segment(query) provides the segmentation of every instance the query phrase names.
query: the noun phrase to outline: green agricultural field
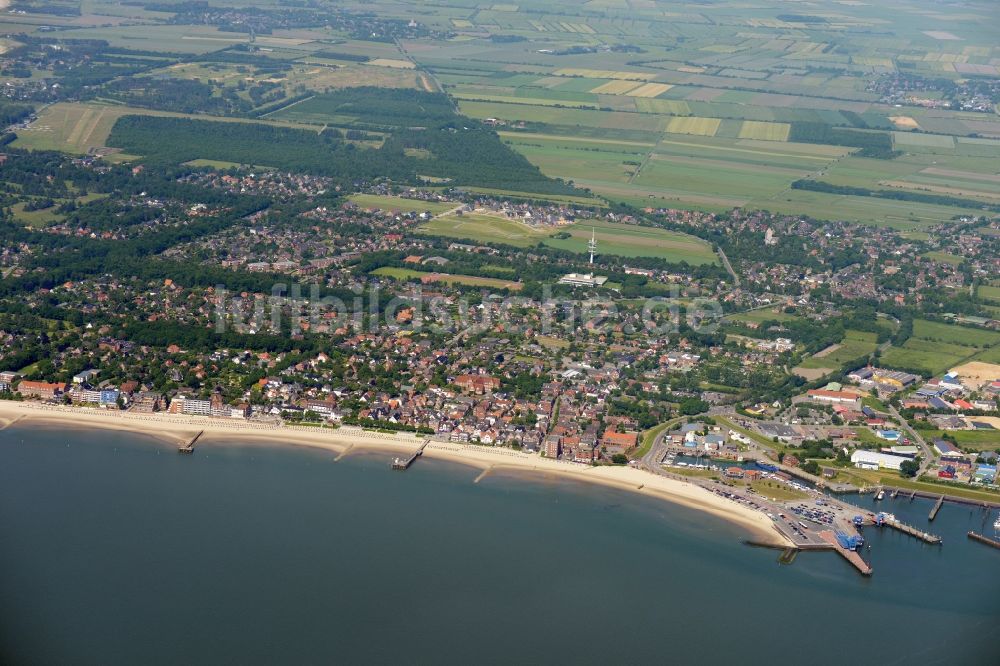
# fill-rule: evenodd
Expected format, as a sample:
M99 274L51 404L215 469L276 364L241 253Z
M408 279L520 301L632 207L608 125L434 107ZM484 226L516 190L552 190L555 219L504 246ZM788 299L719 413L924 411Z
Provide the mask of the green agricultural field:
M782 167L733 162L712 158L655 155L632 181L636 184L650 190L668 193L681 200L693 202L713 202L723 206L736 205L745 205L757 200L770 198L786 190L792 183L807 172Z
M661 258L671 262L686 262L693 265L716 263L718 259L709 245L700 239L684 234L663 229L598 221L573 225L562 230L571 236L564 239L548 238L543 242L549 246L582 254L587 253L587 246L592 236L596 237L598 253L626 257L650 257Z
M704 136L714 136L719 128L722 120L715 118L689 117L678 117L670 119L666 129L667 133L680 134L686 134ZM747 138L758 138L756 137L744 137Z
M19 3L3 20L4 34L39 31L43 25L80 39L107 41L122 58L149 58L164 64L142 75L220 82L247 99L246 87L266 82L292 94L313 91L316 95L272 112L268 119L341 128L367 119L324 102L328 91L359 85L445 92L471 119L499 118L504 139L548 175L570 179L609 201L721 211L737 206L921 231L962 214L982 213L978 203L1000 203L1000 186L994 165L1000 160L1000 120L995 115L882 102L867 86L873 77L900 72L949 81L1000 76L1000 55L991 3L971 2L957 9L927 0L895 0L889 3L839 1L828 7L785 2L746 4L722 2L687 5L650 0L558 0L494 3L344 0L337 11L369 13L405 24L412 20L449 38L374 39L331 22L257 33L255 59L287 65L278 71L230 58L244 47L249 36L198 22L186 25L140 4L95 0L81 4L55 0L55 7L74 9L69 15L30 13L46 2ZM55 104L19 136L16 147L84 153L103 146L118 114L165 115L89 104ZM787 142L799 122L885 133L900 154L893 159L859 158L855 147ZM809 177L839 185L941 194L972 200L970 205L937 205L788 189L793 180ZM297 11L276 0L257 0L249 4L265 10Z
M1000 364L1000 345L998 345L984 350L973 357L972 360L990 363ZM995 317L1000 318L1000 309L997 309L994 315Z
M701 4L696 12L664 14L663 3L604 1L584 4L555 0L545 3L519 4L517 12L480 7L474 12L438 6L429 11L461 36L448 43L421 44L411 55L459 99L462 110L474 118L496 118L509 125L524 123L513 146L551 175L566 177L612 201L720 210L737 205L918 231L977 209L792 191L766 167L793 169L860 187L933 192L984 201L1000 200L996 184L982 178L990 168L960 163L966 158L1000 160L1000 143L993 138L1000 135L1000 122L988 115L882 104L866 88L869 78L903 68L918 75L954 79L973 74L990 75L1000 54L981 5L947 15L948 29L958 40L927 35L922 0L901 0L892 4L844 2L815 21L786 20L793 14L783 4L737 9L730 3ZM713 139L729 146L705 144L690 149L688 156L731 163L723 168L685 176L684 169L636 173L612 156L588 161L577 153L542 151L531 135L655 142L654 154L662 154L664 145ZM783 155L772 149L784 146L796 121L885 132L901 153L895 160L840 159L857 149L815 143L812 154L788 148ZM582 45L626 43L643 53L609 51L577 52ZM870 31L867 26L892 24L892 40ZM526 41L489 41L482 36L503 33ZM733 162L753 165L749 175L734 173ZM913 122L921 132L893 131ZM568 108L580 104L596 104L600 109Z
M938 350L928 350L918 341L910 340L901 347L892 347L882 355L882 362L889 367L900 367L921 370L930 375L939 374L953 367L969 356L969 354L959 353L948 353ZM974 349L969 348L968 352L975 353Z
M885 363L890 366L920 369L929 374L939 374L971 358L988 361L992 359L992 354L1000 340L1000 333L986 330L925 320L915 320L913 336L900 347L891 347L882 357Z
M918 319L914 321L913 337L928 340L982 348L1000 343L1000 332L970 327Z
M739 134L739 138L773 141L787 141L790 129L789 123L773 123L747 120L743 122Z
M977 295L979 298L989 300L995 302L1000 302L1000 287L988 285L980 285L977 289Z

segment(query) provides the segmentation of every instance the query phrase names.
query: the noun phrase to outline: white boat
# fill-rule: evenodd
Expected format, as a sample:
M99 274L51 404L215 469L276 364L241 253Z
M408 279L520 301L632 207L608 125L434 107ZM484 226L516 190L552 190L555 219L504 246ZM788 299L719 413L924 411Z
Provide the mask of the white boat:
M876 495L875 499L880 501L884 499L885 495L885 494L884 490L879 490L878 494Z
M998 516L995 522L994 523L994 529L1000 531L1000 514L998 514Z

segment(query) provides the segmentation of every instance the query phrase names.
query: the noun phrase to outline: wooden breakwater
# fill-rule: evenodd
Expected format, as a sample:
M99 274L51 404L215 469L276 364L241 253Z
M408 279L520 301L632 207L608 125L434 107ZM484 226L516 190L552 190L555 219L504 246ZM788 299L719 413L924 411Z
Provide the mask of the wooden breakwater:
M936 517L940 509L944 502L944 495L941 495L931 510L928 517L928 521L933 521Z

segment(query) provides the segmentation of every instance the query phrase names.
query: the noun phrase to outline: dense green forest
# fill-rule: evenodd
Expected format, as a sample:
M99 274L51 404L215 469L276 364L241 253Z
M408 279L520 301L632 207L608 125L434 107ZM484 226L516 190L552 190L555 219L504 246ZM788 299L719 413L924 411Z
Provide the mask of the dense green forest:
M33 107L21 104L12 104L4 102L0 102L0 125L5 127L14 124L23 120L30 116L33 112Z
M899 190L889 190L885 189L873 190L868 188L837 185L821 181L802 179L792 183L791 188L842 195L883 198L896 200L909 201L946 206L955 206L967 208L980 208L1000 213L1000 205L986 203L970 199L945 195Z
M444 179L453 184L486 187L543 194L574 193L572 186L544 176L536 166L504 144L496 133L456 113L446 95L368 88L345 90L302 103L310 104L319 98L327 114L348 114L365 118L365 127L376 125L392 132L381 148L360 148L344 140L340 130L325 129L318 132L256 123L241 123L126 115L116 122L107 144L161 165L178 164L198 158L259 165L326 176L345 184L387 178L397 182L418 183L421 175Z
M792 122L788 141L804 143L823 144L859 148L858 156L880 159L892 159L900 154L892 149L892 141L890 133L877 131L860 131L851 129L837 128L823 123L813 122Z

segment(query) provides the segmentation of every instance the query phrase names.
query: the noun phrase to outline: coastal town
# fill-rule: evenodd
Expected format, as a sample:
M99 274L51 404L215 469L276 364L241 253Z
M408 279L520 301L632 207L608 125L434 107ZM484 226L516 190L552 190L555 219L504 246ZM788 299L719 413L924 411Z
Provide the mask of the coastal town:
M649 452L667 441L675 455L778 467L774 487L798 497L794 482L857 491L897 485L988 504L997 501L996 457L1000 446L1000 365L990 362L1000 331L987 300L973 298L999 269L1000 222L982 216L940 226L932 240L905 238L887 226L858 234L854 226L736 209L724 216L663 208L612 210L498 198L452 189L403 188L380 182L344 199L331 179L271 171L188 169L167 179L142 168L109 166L97 158L67 160L68 177L141 183L145 191L102 200L92 214L83 208L4 251L4 274L39 288L19 294L4 322L0 397L101 410L324 429L351 428L414 433L442 442L506 449L583 466L638 466L678 475L665 456L650 466ZM45 267L46 247L76 239L142 246L165 234L178 240L159 245L159 261L186 268L163 275L59 277ZM621 256L602 231L608 224L622 229L652 227L691 234L715 244L723 262L713 265ZM445 225L477 225L485 220L559 243L579 237L582 252L441 237L433 231ZM188 238L191 225L210 225L221 216L242 222ZM954 361L938 371L933 347L952 353ZM718 468L715 483L747 478ZM961 247L960 264L942 250ZM38 328L57 318L63 326Z
M13 0L0 6L0 664L574 664L758 664L780 656L825 664L994 664L1000 608L1000 7L995 0L790 1L525 0L514 3L446 0ZM584 638L566 622L586 618L602 635Z

